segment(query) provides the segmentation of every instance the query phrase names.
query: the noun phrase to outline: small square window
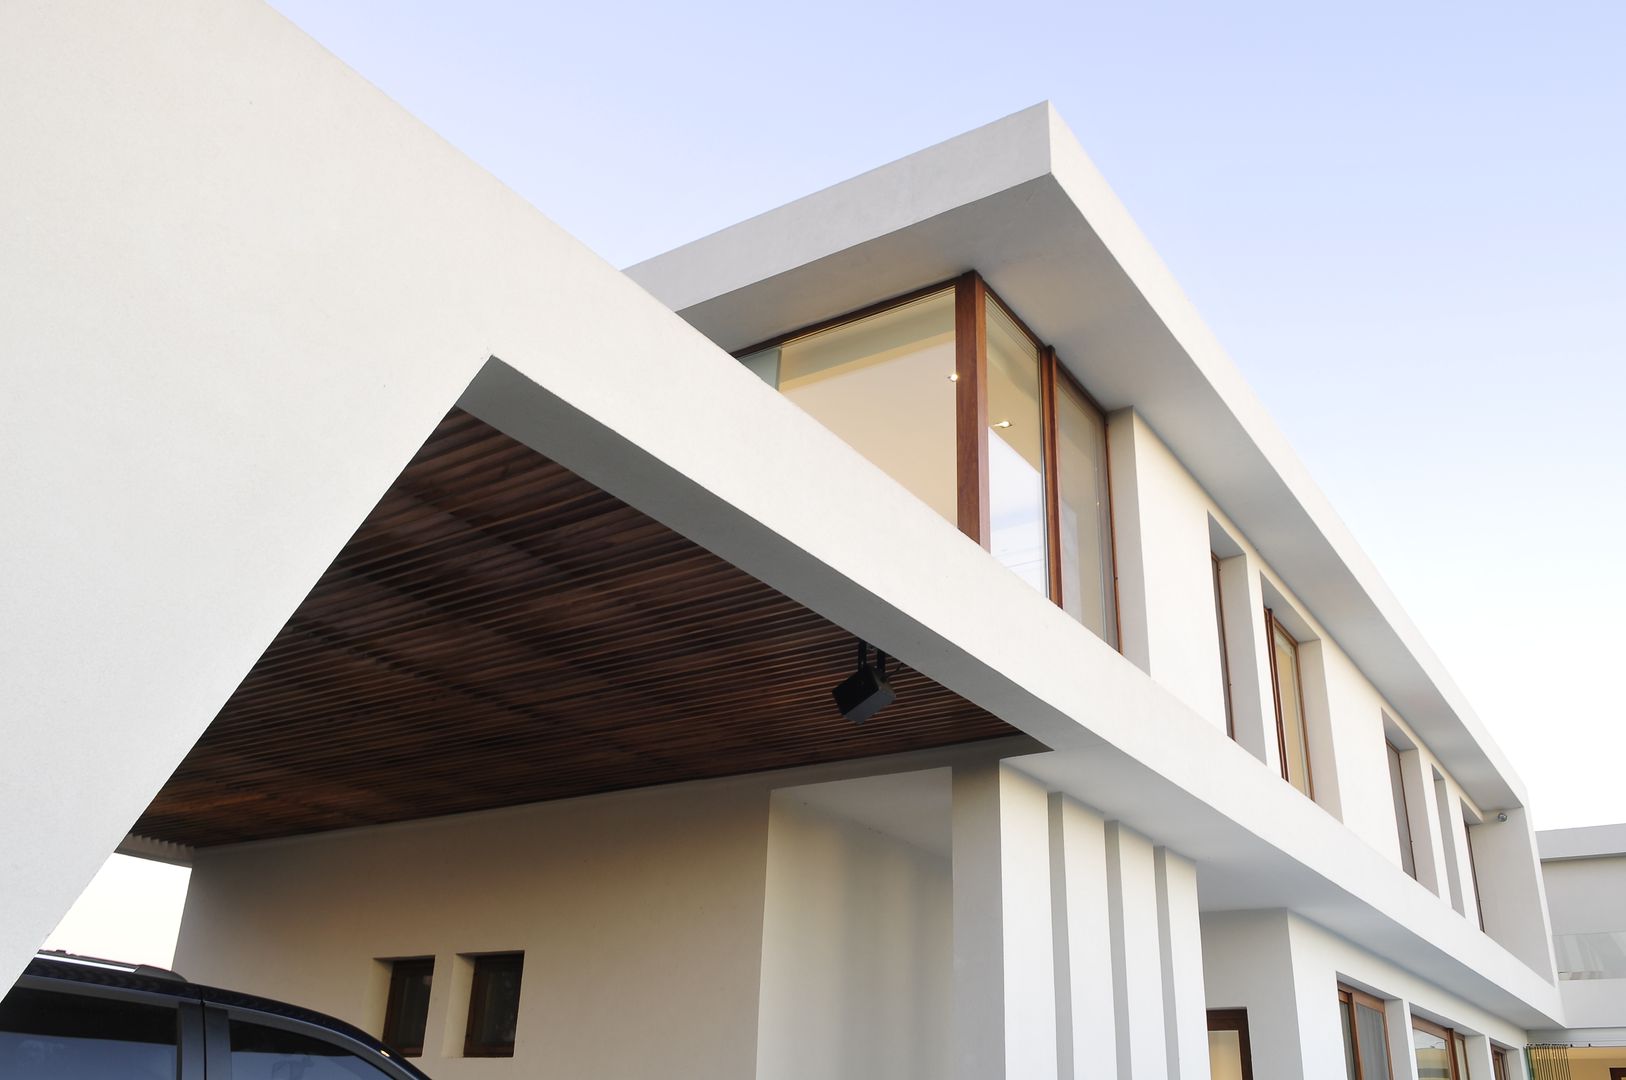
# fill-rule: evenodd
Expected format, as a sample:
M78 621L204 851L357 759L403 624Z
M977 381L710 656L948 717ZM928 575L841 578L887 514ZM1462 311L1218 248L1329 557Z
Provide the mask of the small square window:
M389 964L391 970L382 1041L405 1057L422 1056L434 962L433 957L395 960Z
M512 1057L514 1051L523 964L523 953L504 953L473 957L473 974L464 1053L465 1057Z

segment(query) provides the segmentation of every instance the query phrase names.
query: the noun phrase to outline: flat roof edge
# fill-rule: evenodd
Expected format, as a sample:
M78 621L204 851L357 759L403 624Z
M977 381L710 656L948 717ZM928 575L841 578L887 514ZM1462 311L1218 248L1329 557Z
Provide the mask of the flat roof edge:
M1554 861L1626 855L1626 823L1611 824L1538 831L1535 836L1541 861Z
M623 272L677 312L817 260L1049 173L1054 109L1044 101L822 189L625 268ZM852 214L853 203L867 204L870 189L890 189L902 195ZM759 242L764 235L776 238L771 246Z

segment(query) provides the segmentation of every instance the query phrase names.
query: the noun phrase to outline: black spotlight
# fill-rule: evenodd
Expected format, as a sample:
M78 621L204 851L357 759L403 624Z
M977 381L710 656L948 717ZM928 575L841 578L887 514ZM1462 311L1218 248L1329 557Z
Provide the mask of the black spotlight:
M895 700L896 695L886 676L886 655L876 649L877 664L873 667L868 663L868 644L859 640L857 652L857 670L833 690L833 696L841 714L856 724L862 724L872 716Z

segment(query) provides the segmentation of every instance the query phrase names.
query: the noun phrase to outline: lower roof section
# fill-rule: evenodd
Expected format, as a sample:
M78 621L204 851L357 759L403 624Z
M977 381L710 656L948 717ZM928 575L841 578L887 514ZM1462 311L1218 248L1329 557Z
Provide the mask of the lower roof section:
M892 753L1014 734L1005 723L914 670L891 665L897 700L859 728L838 714L829 692L855 665L855 639L829 621L459 408L451 411L330 566L133 829L142 837L197 847L455 813L627 788Z

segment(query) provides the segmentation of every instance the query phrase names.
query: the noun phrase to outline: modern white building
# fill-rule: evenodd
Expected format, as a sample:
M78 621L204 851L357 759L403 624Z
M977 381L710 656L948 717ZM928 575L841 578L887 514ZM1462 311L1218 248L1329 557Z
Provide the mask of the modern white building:
M1532 1033L1533 1039L1550 1047L1544 1056L1566 1062L1571 1080L1617 1080L1626 1075L1626 898L1626 824L1544 831L1536 834L1553 930L1561 999L1568 1030Z
M0 376L4 481L0 795L0 978L12 979L110 850L156 853L194 866L175 965L190 978L300 1002L382 1034L444 1080L520 1077L901 1078L1509 1078L1526 1076L1531 1034L1568 1028L1525 791L1504 756L1061 120L1042 104L621 272L605 264L278 16L250 0L162 4L22 3L0 7ZM831 694L860 668L896 698L856 724Z

